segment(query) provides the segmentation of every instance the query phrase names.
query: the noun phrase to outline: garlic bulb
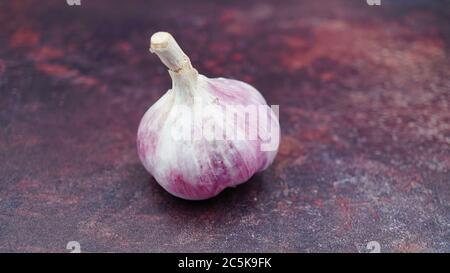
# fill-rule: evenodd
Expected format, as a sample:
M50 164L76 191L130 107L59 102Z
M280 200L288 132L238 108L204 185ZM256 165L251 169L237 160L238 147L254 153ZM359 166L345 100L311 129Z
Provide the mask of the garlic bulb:
M274 109L268 107L264 98L255 88L241 81L222 78L210 79L200 74L193 68L189 59L168 32L157 32L151 38L150 52L157 54L161 60L169 69L169 73L172 80L172 89L168 90L145 114L140 123L137 136L137 145L139 157L146 170L150 172L159 184L170 193L181 198L192 200L206 199L215 196L227 187L233 187L246 181L254 174L267 168L273 161L278 150L280 129L278 119Z

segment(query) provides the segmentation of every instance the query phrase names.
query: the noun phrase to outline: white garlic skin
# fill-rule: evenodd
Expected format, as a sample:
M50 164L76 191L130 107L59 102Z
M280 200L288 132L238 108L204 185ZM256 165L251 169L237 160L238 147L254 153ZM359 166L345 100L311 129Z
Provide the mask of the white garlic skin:
M202 137L198 139L174 139L174 132L182 131L187 125L194 129L208 122L220 126L236 128L234 123L223 123L223 111L212 111L202 112L200 124L192 118L208 105L224 106L229 105L267 105L262 95L253 87L241 81L222 78L210 79L197 73L196 69L182 69L176 72L169 70L173 85L158 101L147 110L140 123L137 136L137 147L140 160L146 169L165 190L178 197L190 200L200 200L214 197L227 187L233 187L249 180L254 174L267 168L273 161L278 151L280 130L278 119L272 110L268 113L270 125L270 135L275 138L274 149L267 151L261 151L262 138L260 134L267 131L267 124L258 125L258 138L254 140L240 139L208 139ZM184 105L189 109L190 115L175 110L179 105ZM236 127L243 132L246 128Z

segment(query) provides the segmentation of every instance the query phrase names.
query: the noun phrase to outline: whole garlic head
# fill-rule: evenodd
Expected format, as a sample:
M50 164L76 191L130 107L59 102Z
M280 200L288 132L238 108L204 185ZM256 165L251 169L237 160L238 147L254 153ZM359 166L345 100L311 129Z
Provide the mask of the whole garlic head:
M178 197L191 200L200 200L215 196L227 187L233 187L246 181L257 172L264 170L272 163L278 150L280 134L280 129L277 115L267 104L262 95L253 87L241 81L222 78L210 79L200 74L193 68L189 59L168 32L157 32L151 38L150 52L157 54L161 60L169 69L169 73L172 79L172 89L168 90L158 101L147 110L140 123L137 136L137 145L139 157L143 165L153 176L160 185L170 193Z

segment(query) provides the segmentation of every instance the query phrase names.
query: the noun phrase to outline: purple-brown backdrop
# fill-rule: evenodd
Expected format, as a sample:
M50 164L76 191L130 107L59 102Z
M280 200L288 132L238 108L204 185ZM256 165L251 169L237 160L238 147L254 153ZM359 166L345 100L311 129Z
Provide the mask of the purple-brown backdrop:
M366 247L369 241L378 241L382 252L450 251L450 2L382 0L382 6L368 6L365 0L317 1L118 1L81 1L81 6L68 6L65 1L35 1L22 0L0 2L0 252L65 252L68 241L79 241L83 252L131 251L244 251L306 252L327 251L369 252ZM272 166L243 185L226 191L211 200L199 202L184 201L167 194L142 167L137 156L135 138L141 116L170 86L170 78L157 57L148 52L150 35L157 30L169 31L175 36L200 72L211 77L222 76L247 81L261 91L270 104L279 104L282 138L279 154Z

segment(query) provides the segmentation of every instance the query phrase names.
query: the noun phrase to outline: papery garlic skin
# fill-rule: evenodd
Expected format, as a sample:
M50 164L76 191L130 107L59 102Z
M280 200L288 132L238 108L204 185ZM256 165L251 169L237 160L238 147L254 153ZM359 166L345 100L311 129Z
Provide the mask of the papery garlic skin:
M143 165L153 176L160 185L170 193L181 198L192 200L198 200L210 198L218 194L227 187L233 187L246 181L257 172L264 170L273 162L278 150L280 129L277 116L269 109L268 113L270 125L270 134L273 138L274 146L272 150L264 151L260 148L263 141L262 133L267 133L267 124L257 125L258 134L256 139L236 139L196 137L177 139L177 132L186 132L186 128L202 131L208 123L226 130L237 130L244 134L246 129L233 121L224 120L224 114L221 110L231 105L256 106L267 106L265 99L255 88L241 81L222 78L211 79L199 74L193 69L187 56L183 53L170 34L160 32L152 36L152 47L150 51L154 51L169 68L169 72L172 79L172 88L150 107L143 117L140 123L137 136L137 145L139 157ZM154 44L154 38L158 34L162 37L158 41ZM177 111L180 106L184 106L184 112ZM171 47L172 52L160 51Z

